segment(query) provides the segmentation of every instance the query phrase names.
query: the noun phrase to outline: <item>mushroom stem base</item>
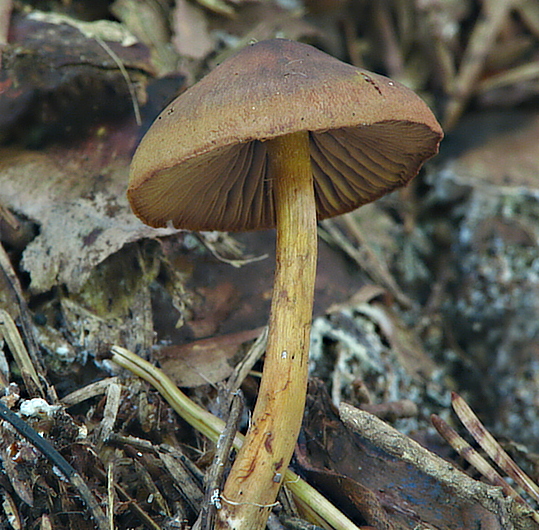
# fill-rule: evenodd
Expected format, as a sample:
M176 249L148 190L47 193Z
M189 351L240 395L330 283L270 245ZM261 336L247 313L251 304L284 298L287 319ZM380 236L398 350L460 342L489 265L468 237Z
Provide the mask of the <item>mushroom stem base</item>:
M264 528L292 455L302 422L307 386L309 349L317 253L316 208L309 150L309 132L300 132L277 138L266 142L274 181L274 196L277 224L276 267L274 289L270 317L268 343L260 389L250 428L225 485L216 529L255 530Z

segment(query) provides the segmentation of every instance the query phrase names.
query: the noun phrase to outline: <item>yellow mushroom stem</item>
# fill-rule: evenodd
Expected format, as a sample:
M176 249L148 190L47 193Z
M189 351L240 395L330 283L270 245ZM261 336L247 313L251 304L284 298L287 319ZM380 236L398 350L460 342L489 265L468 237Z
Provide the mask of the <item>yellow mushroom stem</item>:
M277 237L275 279L270 317L268 342L259 394L245 442L238 455L226 482L222 496L222 507L219 511L217 529L258 530L264 528L294 450L301 426L305 403L308 375L308 360L317 254L316 209L312 171L309 150L309 132L298 132L267 141L268 156L272 168Z

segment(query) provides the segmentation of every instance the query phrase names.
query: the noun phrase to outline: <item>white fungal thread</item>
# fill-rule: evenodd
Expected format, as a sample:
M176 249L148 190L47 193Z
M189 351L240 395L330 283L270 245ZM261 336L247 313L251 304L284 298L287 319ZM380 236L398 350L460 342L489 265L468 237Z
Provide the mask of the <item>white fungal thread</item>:
M295 480L286 480L285 479L284 484L294 484L299 482L300 478L301 477L297 476L293 479Z
M272 508L279 505L279 502L275 502L270 504L265 504L246 502L236 502L228 499L223 495L220 496L220 497L222 501L223 501L228 504L235 506L246 505L250 505L255 506L259 508Z
M220 491L219 488L215 488L212 492L212 493L209 500L210 504L214 506L218 511L222 508L221 497Z

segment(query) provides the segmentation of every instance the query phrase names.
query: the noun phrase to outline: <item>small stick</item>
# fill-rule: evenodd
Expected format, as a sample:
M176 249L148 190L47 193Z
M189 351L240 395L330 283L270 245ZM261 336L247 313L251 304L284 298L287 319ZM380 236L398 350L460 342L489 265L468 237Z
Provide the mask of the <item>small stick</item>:
M39 348L34 333L32 319L18 276L14 270L9 257L1 243L0 244L0 269L6 277L9 287L17 302L19 313L19 321L27 355L31 361L33 371L41 374L45 373L42 367ZM53 387L48 386L46 393L37 377L37 388L41 397L49 397L52 401L57 402L58 400ZM3 311L4 316L7 315L10 320L14 321L6 311ZM29 393L36 390L33 388L28 388ZM17 330L20 341L23 342Z
M476 83L480 76L486 59L499 32L502 24L505 20L515 0L484 0L482 13L472 32L468 45L465 50L460 69L454 82L451 97L445 110L444 127L448 129L452 128L460 117L466 104L474 91Z
M113 462L109 462L107 469L107 512L109 523L109 530L114 530L114 471Z
M61 400L61 402L64 406L69 407L76 405L84 401L106 393L109 386L113 384L117 384L119 381L119 377L112 377L103 379L76 390L65 396Z
M204 502L202 508L199 518L200 524L200 530L211 530L213 527L215 511L221 508L221 497L220 493L227 462L233 447L234 438L240 421L243 409L243 402L241 391L238 391L233 394L228 418L224 429L217 440L215 455L207 477Z
M339 247L365 271L373 280L377 282L390 292L401 306L406 309L412 308L413 304L409 297L405 295L387 269L386 265L380 260L366 241L357 223L350 214L345 214L343 218L344 223L355 239L358 246L351 243L337 227L336 222L328 218L320 223L321 226L331 238L331 242ZM328 240L322 232L321 237Z
M0 400L0 418L8 422L30 443L44 455L66 478L77 490L91 514L99 530L109 530L107 518L97 501L80 475L48 441L41 436L31 427L16 414L9 409Z
M390 77L397 79L402 79L404 68L404 63L402 50L397 38L397 35L387 1L379 1L374 3L374 9L373 22L377 25L383 41L382 48L383 58Z
M148 530L162 530L162 527L155 522L150 517L139 505L136 500L129 496L125 489L118 484L114 482L114 488L123 504L127 505L132 514L139 518ZM106 480L108 475L100 469L95 470L102 480Z
M34 397L38 396L43 398L47 395L30 355L20 335L15 323L7 311L0 309L0 337L5 339L16 363L19 368L27 390L30 396Z
M233 394L239 389L244 380L265 351L267 343L268 332L268 328L264 327L262 331L245 356L236 366L227 383L227 387L230 393Z
M103 445L107 440L112 431L117 419L117 417L121 403L121 397L122 385L116 381L108 385L106 392L106 401L103 413L103 418L100 424L93 434L93 438L96 444L97 450L101 449Z
M476 91L479 94L484 94L488 91L506 87L512 85L514 86L523 83L535 81L539 79L539 65L536 60L528 63L511 68L497 74L492 75L478 83Z

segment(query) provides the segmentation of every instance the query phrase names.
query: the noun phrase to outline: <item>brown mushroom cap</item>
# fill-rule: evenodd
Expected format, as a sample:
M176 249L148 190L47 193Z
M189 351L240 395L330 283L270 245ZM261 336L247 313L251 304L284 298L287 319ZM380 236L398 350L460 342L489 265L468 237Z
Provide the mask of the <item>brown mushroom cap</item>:
M144 137L132 161L128 194L134 213L150 226L161 227L171 221L175 227L193 230L241 231L275 227L271 172L264 140L303 130L309 131L318 220L327 218L353 210L405 184L416 175L425 160L436 154L443 134L439 124L425 103L409 89L389 79L346 64L308 45L281 39L273 39L248 46L227 60L170 104L160 115Z

